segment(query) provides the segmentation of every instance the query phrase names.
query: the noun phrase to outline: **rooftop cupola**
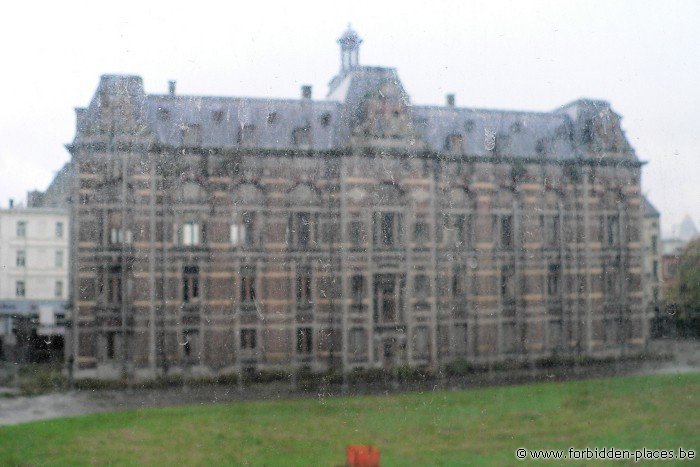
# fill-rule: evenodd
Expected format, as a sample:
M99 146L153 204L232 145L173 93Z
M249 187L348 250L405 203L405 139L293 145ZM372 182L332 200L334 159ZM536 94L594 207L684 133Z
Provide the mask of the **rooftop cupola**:
M341 71L349 70L359 65L359 47L362 42L362 40L349 24L347 29L336 42L340 45L341 53Z

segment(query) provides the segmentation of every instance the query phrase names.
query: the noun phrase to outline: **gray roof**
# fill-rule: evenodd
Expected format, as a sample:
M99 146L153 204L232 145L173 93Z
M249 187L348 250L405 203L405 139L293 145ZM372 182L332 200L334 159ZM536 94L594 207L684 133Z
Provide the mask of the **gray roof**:
M566 115L551 113L525 112L486 110L463 108L413 106L413 113L417 130L431 149L444 150L449 135L461 135L464 152L469 155L484 156L492 154L488 139L495 137L495 144L500 154L512 157L531 157L541 154L546 154L553 158L566 159L574 157L576 152L571 139L572 123Z
M104 75L88 109L77 109L79 139L81 132L92 133L104 120L99 117L103 105L112 105L109 97L116 97L115 103L127 98L132 104L134 122L128 131L145 135L153 142L169 146L191 145L206 148L233 148L245 146L267 149L304 149L325 150L346 148L351 142L350 136L365 116L363 103L367 99L387 99L406 107L415 134L424 148L433 151L443 151L452 134L463 143L461 152L469 156L542 157L565 160L603 151L618 152L622 157L637 159L620 126L620 117L611 110L608 102L585 99L579 100L550 112L532 112L462 108L447 106L412 106L395 68L355 66L339 73L330 83L330 91L325 100L299 99L282 99L165 95L145 95L141 78L133 76ZM301 145L294 141L295 129L308 136ZM197 135L194 142L185 143L184 134L190 131ZM245 136L249 134L255 135L250 142ZM389 89L392 95L383 94Z
M147 99L149 122L158 142L162 144L177 146L182 143L182 130L188 126L199 125L201 148L233 148L241 145L241 133L247 125L256 135L256 146L265 149L281 149L294 147L293 140L293 132L297 129L307 129L311 135L309 148L319 150L335 148L345 142L347 135L337 123L343 106L334 102L314 101L307 99L294 100L158 95L149 95Z

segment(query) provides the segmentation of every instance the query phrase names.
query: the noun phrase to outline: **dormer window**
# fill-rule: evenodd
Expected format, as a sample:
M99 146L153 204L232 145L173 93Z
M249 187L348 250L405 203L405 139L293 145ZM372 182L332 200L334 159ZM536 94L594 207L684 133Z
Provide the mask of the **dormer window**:
M323 113L320 118L320 122L322 127L328 127L331 121L331 117L330 113Z
M189 147L200 146L202 141L201 140L201 126L194 124L188 125L182 128L182 145Z
M224 111L222 110L216 110L212 112L212 118L216 123L220 123L223 121L224 117Z
M469 133L469 132L473 131L473 130L475 126L475 122L472 120L467 120L464 125L465 129L465 131Z
M257 145L257 131L255 125L251 124L244 124L240 129L238 137L238 143L243 146L247 147L251 147Z
M278 116L277 112L270 112L267 117L267 123L271 125L275 124L278 120Z
M453 153L462 153L463 136L459 134L451 134L447 136L445 144L445 148L448 152Z
M510 131L513 133L519 133L522 129L522 123L519 121L515 121L517 122L512 123L510 127Z
M301 128L297 128L293 130L292 136L293 144L296 146L310 146L310 131L308 127L303 127Z
M168 109L164 108L160 107L162 108L158 108L158 115L160 119L160 120L165 121L169 120L170 116L170 112Z

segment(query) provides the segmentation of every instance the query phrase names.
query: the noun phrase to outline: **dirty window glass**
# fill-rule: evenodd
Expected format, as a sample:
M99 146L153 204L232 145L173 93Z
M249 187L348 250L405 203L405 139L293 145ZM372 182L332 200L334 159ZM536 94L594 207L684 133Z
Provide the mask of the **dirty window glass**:
M0 22L0 38L6 45L5 99L0 128L0 464L85 463L400 465L512 464L519 460L696 459L698 424L690 414L699 408L700 258L697 132L700 6L677 0L660 7L639 2L444 2L427 9L417 2L244 4L232 7L208 1L186 9L162 1L145 6L128 0L117 8L98 5L47 5L38 16L31 6L13 5Z

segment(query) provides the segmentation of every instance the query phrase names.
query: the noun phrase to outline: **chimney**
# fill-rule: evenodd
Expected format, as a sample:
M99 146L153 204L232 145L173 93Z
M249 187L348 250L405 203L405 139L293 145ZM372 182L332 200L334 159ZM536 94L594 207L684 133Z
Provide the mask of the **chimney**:
M303 85L301 89L302 91L302 98L307 99L311 99L312 95L312 86L308 85Z
M447 94L446 97L446 105L449 107L454 107L455 105L455 94Z
M14 206L14 201L13 199L9 199L9 207L11 210Z
M168 82L169 95L174 96L176 91L176 81L172 80Z

